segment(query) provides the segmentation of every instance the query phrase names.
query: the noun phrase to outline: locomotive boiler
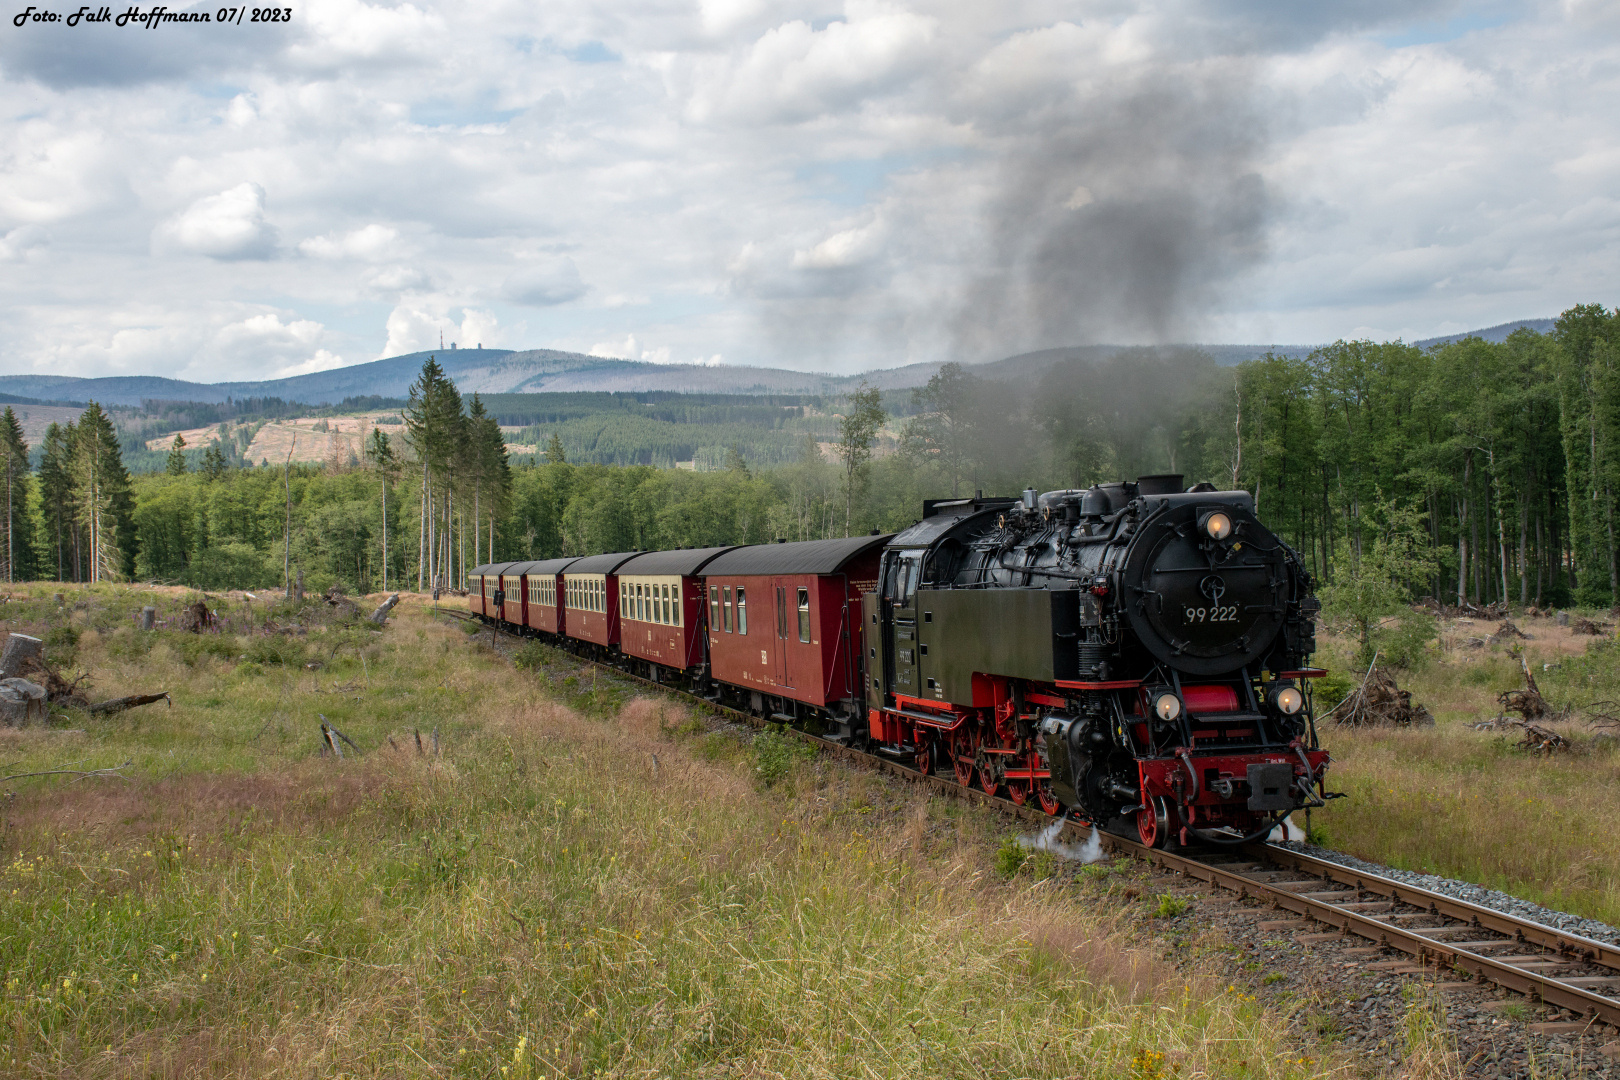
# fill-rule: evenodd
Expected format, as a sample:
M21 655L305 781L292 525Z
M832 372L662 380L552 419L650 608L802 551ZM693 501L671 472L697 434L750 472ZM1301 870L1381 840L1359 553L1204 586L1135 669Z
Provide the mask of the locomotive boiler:
M921 522L895 536L884 549L877 588L863 598L868 735L877 748L910 759L920 770L950 769L957 780L1121 831L1132 829L1151 847L1178 841L1242 842L1270 831L1290 810L1321 804L1328 755L1316 743L1309 690L1317 604L1310 576L1293 550L1259 521L1251 494L1200 484L1184 490L1181 476L1149 476L1083 490L1025 491L1021 499L967 499L927 502Z

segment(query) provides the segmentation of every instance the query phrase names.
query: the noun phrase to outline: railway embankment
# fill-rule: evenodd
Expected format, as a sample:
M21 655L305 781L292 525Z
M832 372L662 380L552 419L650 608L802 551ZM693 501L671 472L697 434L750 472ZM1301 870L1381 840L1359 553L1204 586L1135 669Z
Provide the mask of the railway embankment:
M1096 887L1141 890L1110 903L1081 903L1090 883L1038 858L998 864L1006 820L771 742L568 660L529 655L520 669L408 595L381 630L364 624L373 603L269 603L265 597L210 597L188 625L180 589L16 587L0 610L6 630L40 637L58 673L89 672L86 701L167 690L168 700L103 716L60 704L47 721L0 732L6 769L0 919L6 1071L34 1075L723 1075L1344 1076L1365 1064L1338 1044L1281 1021L1299 1006L1271 990L1173 888L1121 867ZM1402 1066L1451 1052L1420 1024L1387 1048ZM153 630L140 629L143 606L156 607Z
M1384 878L1379 867L1336 853L1331 863L1272 847L1235 853L1149 853L1128 842L1108 840L1109 848L1139 856L1077 869L1045 853L1028 854L1030 835L1002 844L994 863L1007 877L1029 876L1036 887L1056 890L1085 910L1111 912L1125 931L1147 941L1147 955L1173 969L1214 964L1232 980L1226 990L1244 1001L1264 1000L1291 1021L1298 1037L1370 1074L1518 1076L1615 1074L1620 1050L1615 1034L1615 953L1577 935L1592 923L1504 897L1500 914L1453 898L1491 899L1466 882L1425 879L1435 892L1410 887L1412 874ZM632 681L534 642L494 634L486 640L529 669L562 671L562 686L595 696L601 686ZM988 803L986 795L880 761L855 759L857 766L879 766L892 783L943 790L977 806L1040 819L1033 811ZM769 732L753 737L754 720L715 709L712 738L749 738L778 749L781 738ZM1546 926L1518 920L1539 915Z

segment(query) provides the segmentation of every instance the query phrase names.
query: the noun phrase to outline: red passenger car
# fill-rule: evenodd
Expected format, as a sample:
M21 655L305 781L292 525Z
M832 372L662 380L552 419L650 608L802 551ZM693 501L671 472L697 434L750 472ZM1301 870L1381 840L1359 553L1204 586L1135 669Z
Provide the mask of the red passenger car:
M524 589L523 575L526 568L534 564L527 562L514 562L504 566L499 570L500 587L504 596L504 603L500 616L504 622L520 627L526 625L526 613L527 599Z
M865 708L863 703L861 595L876 588L880 553L889 536L864 537L744 547L719 555L704 568L708 607L709 655L714 678L743 692L746 707L786 722L816 715L837 725L832 737L850 738L865 728Z
M496 617L495 594L501 586L501 574L515 563L490 563L471 568L467 574L467 593L469 610L476 615L491 618Z
M578 561L578 557L567 557L524 564L523 575L527 602L525 611L524 626L544 634L560 635L565 632L565 617L563 581L560 575L566 567Z
M616 574L620 617L620 646L626 657L647 661L647 674L657 679L665 668L692 674L703 665L706 653L704 635L706 625L703 582L693 577L719 555L736 549L730 546L644 553L619 566Z
M566 614L566 637L596 647L592 652L605 653L619 643L619 614L615 573L620 566L641 553L637 552L623 552L581 558L568 566L563 573Z

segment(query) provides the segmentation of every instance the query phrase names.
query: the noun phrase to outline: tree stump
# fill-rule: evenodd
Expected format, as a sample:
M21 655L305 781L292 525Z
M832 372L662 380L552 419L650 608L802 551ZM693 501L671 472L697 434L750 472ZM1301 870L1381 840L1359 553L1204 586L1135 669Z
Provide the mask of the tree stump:
M155 626L155 621L156 609L152 606L146 606L142 608L140 618L140 628L144 631L152 631Z
M0 722L9 727L19 727L34 719L43 720L47 714L47 693L44 687L22 678L6 678L0 681Z
M389 612L399 601L399 593L394 593L389 596L372 614L369 618L371 622L381 625L385 622Z
M12 679L19 675L28 661L43 658L43 644L41 639L13 632L7 638L3 652L0 656L0 679Z
M304 574L301 568L297 572L294 588L294 594L293 599L297 602L301 602L304 598Z

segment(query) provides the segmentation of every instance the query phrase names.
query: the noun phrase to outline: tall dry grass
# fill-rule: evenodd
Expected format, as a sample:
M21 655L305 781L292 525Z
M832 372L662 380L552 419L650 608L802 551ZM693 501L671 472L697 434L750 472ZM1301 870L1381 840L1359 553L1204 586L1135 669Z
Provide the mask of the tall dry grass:
M176 705L86 724L88 735L12 734L5 756L17 772L76 758L89 768L134 759L128 781L20 781L7 808L0 896L0 1024L7 1033L2 1068L17 1074L95 1076L941 1076L1296 1077L1332 1072L1291 1047L1286 1027L1253 1003L1132 949L1100 915L1079 910L1061 887L986 875L994 825L923 799L887 807L880 780L808 762L767 788L730 735L706 733L683 708L643 697L609 718L571 708L409 602L387 632L338 651L322 670L185 655L187 642L166 639L122 660L112 645L119 627L84 634L76 648L109 692L153 684L174 690ZM342 761L317 756L316 712L323 712L368 752ZM443 757L418 757L407 731L440 729Z
M1311 815L1331 846L1398 867L1473 881L1534 902L1620 925L1620 754L1581 722L1552 723L1576 744L1572 752L1540 757L1521 748L1518 728L1475 731L1472 725L1499 715L1498 693L1524 686L1519 663L1504 647L1478 649L1452 648L1423 669L1401 675L1401 685L1435 713L1437 726L1421 729L1355 729L1324 727L1320 735L1335 757L1329 785L1350 795ZM1543 691L1556 705L1582 706L1604 697L1620 698L1620 654L1605 640L1594 651L1545 619L1524 623L1535 638L1521 644ZM1344 666L1344 642L1329 638L1326 656Z

